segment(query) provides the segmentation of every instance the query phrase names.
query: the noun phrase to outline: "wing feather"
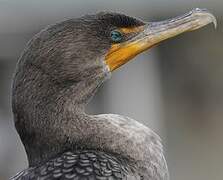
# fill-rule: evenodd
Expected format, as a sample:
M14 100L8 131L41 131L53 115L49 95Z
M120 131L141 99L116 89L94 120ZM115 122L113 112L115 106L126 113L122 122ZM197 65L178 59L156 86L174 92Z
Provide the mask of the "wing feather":
M10 180L70 180L128 180L138 180L139 176L130 175L130 170L122 161L115 157L109 154L102 152L92 151L89 150L85 151L78 151L74 152L68 151L38 167L33 167L25 170L19 173Z

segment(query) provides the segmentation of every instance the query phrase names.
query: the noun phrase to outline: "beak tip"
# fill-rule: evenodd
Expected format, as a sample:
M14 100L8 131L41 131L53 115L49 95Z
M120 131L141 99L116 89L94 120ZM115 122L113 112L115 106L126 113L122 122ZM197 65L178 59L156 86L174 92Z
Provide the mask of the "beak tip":
M209 23L213 23L215 30L217 27L217 20L215 16L209 11L206 9L205 9L196 8L192 10L191 13L191 14L195 14L196 16L196 14L200 16L202 16L206 19L207 19L206 23L209 24Z
M210 23L213 23L214 27L215 30L217 27L217 21L216 17L212 14L210 14Z
M213 20L214 28L217 29L217 21L215 17L213 15Z

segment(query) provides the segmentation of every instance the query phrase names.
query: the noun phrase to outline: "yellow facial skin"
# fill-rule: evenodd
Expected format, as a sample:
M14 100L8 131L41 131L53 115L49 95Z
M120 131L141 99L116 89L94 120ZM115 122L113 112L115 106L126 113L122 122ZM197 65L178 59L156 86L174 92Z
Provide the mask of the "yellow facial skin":
M137 26L139 27L134 27L124 28L120 28L119 31L124 34L137 33L142 32L144 30L144 26Z
M200 28L208 24L213 22L216 28L216 19L211 13L206 10L195 9L182 16L164 21L159 22L155 22L149 23L143 26L126 28L122 28L118 29L123 35L127 35L131 33L138 34L134 38L124 42L113 44L107 54L106 53L105 61L111 71L115 70L122 65L126 63L140 53L167 39L188 31L192 31Z
M130 42L132 43L120 44L116 44L112 45L109 51L106 56L106 63L109 67L110 71L112 71L116 69L122 65L126 63L131 59L135 57L135 56L145 50L142 48L140 43L138 42Z

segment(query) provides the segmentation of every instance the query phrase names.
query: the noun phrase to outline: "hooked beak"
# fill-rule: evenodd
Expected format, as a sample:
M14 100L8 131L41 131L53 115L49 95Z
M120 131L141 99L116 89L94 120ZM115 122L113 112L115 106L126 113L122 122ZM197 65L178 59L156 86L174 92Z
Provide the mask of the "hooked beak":
M136 28L138 32L141 28L141 31L135 37L128 41L121 43L113 45L106 56L105 61L109 67L111 71L116 69L127 62L134 57L140 53L169 38L176 36L182 33L195 30L200 28L210 23L213 23L216 29L217 23L216 18L211 13L204 9L199 9L197 8L183 15L163 21L146 23L143 27L141 26Z

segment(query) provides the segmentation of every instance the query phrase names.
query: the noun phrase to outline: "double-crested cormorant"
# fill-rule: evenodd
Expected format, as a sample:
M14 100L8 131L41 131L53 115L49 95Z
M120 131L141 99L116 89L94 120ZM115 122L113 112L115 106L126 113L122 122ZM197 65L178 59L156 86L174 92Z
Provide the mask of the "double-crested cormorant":
M212 22L216 23L215 17L205 9L194 9L185 15L159 22L146 22L118 13L103 12L93 15L87 15L77 19L70 19L47 27L32 38L22 54L17 65L13 86L12 102L15 124L17 130L25 147L28 158L29 168L17 174L12 180L49 180L56 179L63 180L67 179L78 180L116 180L120 179L133 180L168 180L167 166L164 158L160 138L147 127L130 118L112 114L91 115L85 114L85 107L100 85L110 76L112 71L124 64L138 54L148 49L162 41L187 31L192 31Z

